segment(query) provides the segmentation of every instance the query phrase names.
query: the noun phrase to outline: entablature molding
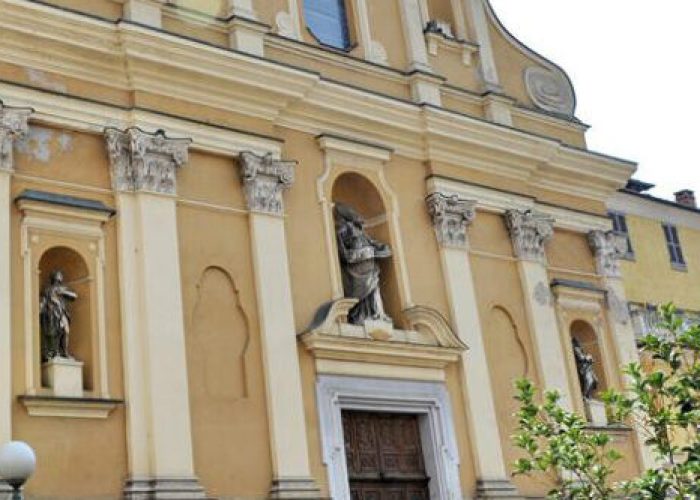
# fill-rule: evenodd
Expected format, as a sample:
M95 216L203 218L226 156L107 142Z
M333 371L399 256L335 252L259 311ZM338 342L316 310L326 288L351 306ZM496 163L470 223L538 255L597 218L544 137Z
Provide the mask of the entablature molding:
M693 230L700 231L700 211L694 211L682 206L675 205L642 195L629 194L624 192L617 192L608 202L608 208L613 211L618 212L625 215L629 215L688 228Z
M632 163L565 145L559 141L430 105L421 105L326 79L315 72L207 44L124 21L117 23L97 20L32 2L2 0L3 13L0 27L6 35L4 60L104 85L104 81L121 90L146 92L268 120L277 125L317 134L325 132L354 137L367 142L379 141L401 155L417 159L448 162L466 169L485 171L547 188L556 192L577 195L602 201L624 185L635 168ZM37 44L53 43L56 47L50 60L31 53L25 36L34 37ZM65 32L78 33L66 40ZM60 46L53 39L62 39Z
M562 207L558 207L539 202L533 197L473 184L454 179L447 178L434 175L427 179L427 188L429 193L442 192L455 194L461 198L476 201L475 208L481 211L499 214L505 214L508 210L533 211L545 215L553 219L555 228L582 233L588 233L595 230L606 231L611 229L611 222L608 217L602 215L587 213Z
M276 158L280 157L283 141L279 139L206 124L138 108L127 109L89 101L79 98L0 82L0 94L6 101L22 107L33 106L32 122L89 133L102 134L107 127L122 129L133 127L149 131L164 129L173 136L190 138L192 142L190 149L202 151L235 158L243 151L250 151L262 155L270 153Z

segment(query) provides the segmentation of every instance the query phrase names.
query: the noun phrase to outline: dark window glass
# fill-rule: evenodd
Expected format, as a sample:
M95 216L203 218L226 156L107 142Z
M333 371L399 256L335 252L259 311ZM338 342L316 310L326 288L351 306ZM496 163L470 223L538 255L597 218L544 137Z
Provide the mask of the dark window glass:
M626 258L632 258L634 255L634 253L629 232L625 215L620 213L615 212L611 212L609 215L613 223L613 230L618 233L622 234L626 237L627 241L627 253Z
M351 44L349 34L346 9L345 4L345 0L304 0L305 23L314 37L322 44L344 50L349 49Z
M671 261L671 263L677 266L685 267L686 263L685 262L677 229L675 226L668 224L664 224L663 229Z

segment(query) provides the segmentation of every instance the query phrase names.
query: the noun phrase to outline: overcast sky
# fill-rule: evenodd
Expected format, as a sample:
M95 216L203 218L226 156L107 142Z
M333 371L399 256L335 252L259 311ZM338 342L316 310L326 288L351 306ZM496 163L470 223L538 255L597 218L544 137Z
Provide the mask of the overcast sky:
M700 97L700 0L491 0L493 7L508 30L533 49L563 67L572 79L577 95L577 117L592 127L587 134L588 148L638 162L639 169L635 177L658 185L653 194L670 198L677 189L689 188L700 192L700 161L697 156L700 145Z

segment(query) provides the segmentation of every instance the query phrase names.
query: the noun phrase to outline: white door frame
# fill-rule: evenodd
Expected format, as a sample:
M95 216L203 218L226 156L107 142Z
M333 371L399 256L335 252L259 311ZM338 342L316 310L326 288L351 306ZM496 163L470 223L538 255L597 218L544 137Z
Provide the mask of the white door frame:
M324 375L319 375L317 382L317 401L319 413L324 463L327 469L330 493L332 500L350 500L350 495L341 412L347 410L413 414L418 416L421 441L427 474L431 479L429 484L431 500L462 500L459 469L459 459L448 393L443 383Z

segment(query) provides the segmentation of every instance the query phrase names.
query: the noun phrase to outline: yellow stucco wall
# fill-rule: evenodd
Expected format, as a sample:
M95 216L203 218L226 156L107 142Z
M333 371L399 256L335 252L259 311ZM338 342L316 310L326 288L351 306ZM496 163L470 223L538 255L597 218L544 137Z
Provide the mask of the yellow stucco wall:
M186 165L177 172L176 212L195 473L210 495L265 497L273 475L265 376L248 213L235 154L217 155L196 144ZM295 333L303 333L320 305L333 298L332 279L336 257L326 247L323 209L318 198L319 181L328 167L316 136L322 131L337 132L330 116L310 106L295 116L295 104L309 88L283 98L269 90L259 90L258 100L288 100L282 119L274 110L254 116L226 109L227 100L216 106L169 94L167 86L142 88L125 56L113 55L103 61L122 80L87 81L76 70L63 75L60 68L26 66L0 59L1 80L50 95L78 96L86 108L96 101L110 105L123 124L138 120L128 111L152 111L155 123L179 117L198 133L234 133L280 145L282 158L297 161L294 186L285 194L284 224L291 283ZM352 181L338 188L338 197L352 197L374 216L394 215L398 218L378 223L376 236L404 250L404 263L398 253L385 269L383 289L387 306L398 326L405 326L402 308L407 305L428 306L447 319L451 314L434 226L426 210L427 179L430 175L575 210L589 215L605 213L602 201L525 184L522 178L471 168L470 159L488 153L492 161L534 169L555 143L527 146L538 151L521 151L505 141L487 151L475 140L467 150L459 149L451 161L437 161L392 150L380 170L367 167L371 160L348 161L337 169L363 174L376 192L358 192ZM471 262L490 375L493 381L498 425L508 464L518 455L508 439L513 430L513 378L526 375L540 381L518 268L502 215L481 210L470 228ZM30 417L19 402L12 404L14 435L36 446L40 466L27 491L33 495L71 498L103 496L118 498L128 473L125 411L120 405L105 421ZM57 118L46 112L31 124L30 137L18 145L11 197L29 188L99 200L111 207L115 205L104 139L97 123L79 123L91 133L45 124ZM369 2L371 19L383 21L375 35L388 51L389 68L382 69L354 60L361 71L315 48L316 43L302 25L304 43L267 39L265 58L317 72L324 79L409 101L412 93L405 71L408 61L397 1ZM107 348L111 395L125 399L119 296L117 216L105 224ZM454 362L444 370L459 451L460 477L465 494L475 493L478 467L468 429L462 367ZM328 494L328 481L321 455L321 437L315 393L316 371L312 355L299 345L298 350L311 473L324 494ZM584 234L557 230L548 250L550 276L595 280L593 259ZM469 89L468 97L443 97L442 106L484 120L477 65L465 66L457 54L442 51L430 62L451 84ZM186 43L212 52L229 43L221 19L194 24L168 6L162 29L192 39ZM529 60L491 31L506 92L528 106L520 75ZM12 275L14 312L13 321L14 396L24 395L23 300L22 274ZM514 119L514 127L583 147L583 132L560 121ZM637 263L624 266L647 266L678 290L697 282L697 266L689 265L689 273L662 275L660 251L640 248ZM49 3L114 20L122 16L118 1L57 0ZM19 211L12 207L12 269L22 269ZM261 21L274 26L274 15L287 4L283 1L255 3ZM190 0L180 5L218 16L225 12L224 2ZM543 494L548 486L520 478L515 483L527 494ZM148 68L165 79L181 75L161 61ZM630 298L647 294L648 281L631 279ZM449 1L430 3L432 15L449 19ZM700 244L700 236L681 230L681 238L690 250ZM360 120L348 122L345 132L364 133ZM424 109L408 101L401 104L422 119ZM630 220L632 232L646 230L642 220ZM506 128L488 125L488 134L510 133ZM403 304L405 289L409 289L413 304ZM98 461L90 454L97 446L102 451ZM630 457L625 475L637 466ZM254 82L262 88L272 83L262 80ZM359 105L370 94L358 94ZM192 78L192 87L204 84Z
M700 309L700 289L697 285L700 275L700 231L678 225L677 227L682 248L687 265L687 270L681 271L674 269L671 264L669 253L660 220L631 215L626 215L627 222L634 252L634 260L623 261L622 265L628 299L633 302L657 305L674 302L678 308L696 311Z

